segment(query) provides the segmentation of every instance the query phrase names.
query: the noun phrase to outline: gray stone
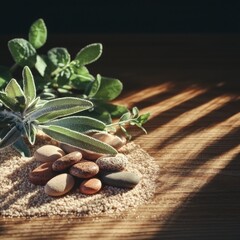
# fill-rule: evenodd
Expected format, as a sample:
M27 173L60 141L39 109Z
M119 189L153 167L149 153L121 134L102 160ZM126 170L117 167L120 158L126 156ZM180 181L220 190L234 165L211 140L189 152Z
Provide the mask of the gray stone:
M124 172L106 172L101 174L101 178L102 182L108 185L116 187L125 188L133 188L139 183L140 179L140 178L137 174L130 172L122 171Z

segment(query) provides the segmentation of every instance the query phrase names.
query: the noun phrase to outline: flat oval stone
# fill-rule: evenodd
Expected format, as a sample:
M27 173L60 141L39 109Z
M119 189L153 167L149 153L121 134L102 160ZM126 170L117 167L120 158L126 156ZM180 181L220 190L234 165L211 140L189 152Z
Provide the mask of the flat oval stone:
M67 153L70 153L74 151L78 151L81 152L84 159L93 160L95 160L104 155L102 154L91 151L76 147L63 143L60 143L60 147Z
M61 196L65 194L70 191L73 187L75 182L73 176L69 175L71 174L64 173L59 175L58 175L48 181L44 188L45 193L50 196Z
M103 156L99 158L96 160L96 164L98 165L101 170L112 171L121 171L125 169L127 165L128 161L128 160L127 156L121 153L119 153L114 156L115 155L109 155Z
M94 176L99 172L99 168L97 164L91 161L83 160L80 161L80 162L74 165L70 168L70 174L79 178L90 178Z
M100 190L102 186L102 184L100 180L96 178L92 178L90 179L84 180L81 184L79 188L80 193L87 194L89 195L94 194L100 191Z
M45 145L37 149L34 153L34 157L37 161L44 162L52 162L65 155L65 152L60 148L56 146L52 145Z
M52 165L52 169L55 171L62 171L67 169L73 165L77 163L82 159L82 155L81 152L77 151L74 151L56 160Z
M44 185L51 179L57 175L57 173L52 170L52 164L51 162L47 162L40 165L29 173L29 181L34 184L37 185Z
M137 174L130 172L123 171L123 172L104 173L102 174L101 178L102 182L108 185L116 187L127 188L133 188L139 183L140 179L140 178Z
M92 134L91 133L91 138L92 137L101 141L110 145L116 149L118 150L119 149L124 145L126 144L126 138L122 137L119 137L119 136L104 132L96 132Z

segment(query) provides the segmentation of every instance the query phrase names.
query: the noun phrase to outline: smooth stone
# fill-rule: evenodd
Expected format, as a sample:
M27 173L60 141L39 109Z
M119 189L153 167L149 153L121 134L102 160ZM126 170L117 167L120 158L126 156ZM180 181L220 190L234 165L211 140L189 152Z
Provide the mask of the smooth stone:
M47 162L40 165L29 173L29 181L34 184L37 185L44 185L51 179L57 175L57 173L52 170L52 164L51 162Z
M102 186L102 184L100 180L96 178L92 178L90 179L84 180L81 184L79 188L80 193L86 194L89 195L94 194L100 191L100 190Z
M101 170L112 171L121 171L125 169L127 165L128 161L128 160L127 156L121 153L119 153L114 156L115 155L109 155L103 156L99 158L96 160L96 164L98 165Z
M97 164L91 161L83 160L82 159L79 163L75 164L70 168L69 172L70 174L79 178L90 178L94 176L99 172L99 168Z
M56 146L52 145L45 145L37 149L34 153L34 157L37 161L44 162L52 162L65 155L65 152L60 148Z
M103 173L101 176L101 178L102 182L108 185L116 187L125 188L134 188L139 182L141 178L137 175L135 173L129 172L124 171L124 172Z
M65 194L71 190L75 184L74 177L69 174L65 173L58 175L51 179L47 182L44 188L45 193L50 196L61 196Z
M77 163L82 159L82 155L81 152L77 151L74 151L56 160L52 165L52 169L55 171L62 171L67 169L73 165Z
M119 136L104 132L94 132L96 133L92 133L91 136L92 137L101 141L110 145L116 149L118 150L119 149L124 145L126 144L126 137L125 139L122 135L122 137L119 137Z
M84 159L93 160L95 160L104 155L102 154L91 151L76 147L63 143L60 143L60 147L64 152L69 153L74 152L72 151L77 151L81 152Z

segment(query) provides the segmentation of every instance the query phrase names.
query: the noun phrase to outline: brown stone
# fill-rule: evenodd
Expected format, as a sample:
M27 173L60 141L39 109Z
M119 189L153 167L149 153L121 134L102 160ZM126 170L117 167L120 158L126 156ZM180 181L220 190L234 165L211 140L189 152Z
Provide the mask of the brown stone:
M99 168L97 164L91 161L83 160L80 161L80 162L74 165L70 168L70 174L79 178L90 178L94 176L99 172Z
M81 152L84 159L93 160L95 160L104 155L102 154L91 151L76 147L63 143L60 143L60 147L67 153L70 153L74 151L78 151Z
M79 188L80 193L86 194L89 195L94 194L100 191L100 190L102 186L102 184L100 180L96 178L90 178L92 179L85 180L82 182Z
M52 165L52 169L55 171L62 171L67 169L73 165L77 163L82 159L82 155L81 152L77 151L74 151L56 160Z
M34 153L34 157L37 161L44 162L52 162L65 155L65 152L60 148L56 146L52 145L45 145L37 149Z
M34 184L37 185L45 185L49 180L57 175L57 173L52 170L52 164L51 162L47 162L42 164L30 172L29 177L29 181Z

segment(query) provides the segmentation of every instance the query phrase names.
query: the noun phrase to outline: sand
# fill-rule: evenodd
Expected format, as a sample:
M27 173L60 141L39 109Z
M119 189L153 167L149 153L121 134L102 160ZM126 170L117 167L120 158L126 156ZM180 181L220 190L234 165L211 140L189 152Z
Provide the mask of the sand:
M159 173L159 169L157 164L151 156L139 146L132 142L123 147L122 152L128 156L129 162L126 170L141 175L141 182L134 188L129 190L110 186L104 186L100 192L94 195L85 195L78 192L75 188L69 193L61 197L53 197L47 196L44 192L44 187L31 184L28 179L28 173L40 164L32 158L26 158L20 157L16 151L10 147L0 150L0 167L1 171L0 178L0 216L5 217L29 217L54 216L58 215L63 216L77 216L81 217L88 216L97 216L102 215L115 216L120 214L125 211L130 209L134 210L139 206L151 201L154 195L156 186L155 181ZM44 144L52 144L50 138L40 138L32 149L32 152Z

